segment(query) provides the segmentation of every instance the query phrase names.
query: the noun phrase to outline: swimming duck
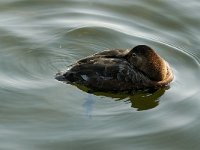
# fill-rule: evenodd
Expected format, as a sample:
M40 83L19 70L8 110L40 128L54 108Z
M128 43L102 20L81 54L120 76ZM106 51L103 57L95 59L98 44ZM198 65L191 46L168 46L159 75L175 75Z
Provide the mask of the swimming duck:
M65 81L72 84L80 84L95 90L100 91L116 91L114 92L126 91L144 89L148 89L152 88L157 89L168 85L173 79L173 73L168 63L151 48L145 45L139 45L131 49L120 49L108 50L98 53L92 55L85 58L79 60L75 63L70 66L66 72L62 73L63 72L57 73L55 78L60 81Z

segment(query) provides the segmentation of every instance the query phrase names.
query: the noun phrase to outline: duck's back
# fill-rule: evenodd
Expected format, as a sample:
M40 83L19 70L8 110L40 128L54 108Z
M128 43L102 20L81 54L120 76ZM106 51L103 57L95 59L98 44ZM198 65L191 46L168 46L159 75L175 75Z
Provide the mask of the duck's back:
M131 65L130 64L124 57L128 52L128 50L122 50L116 49L118 50L105 51L101 52L80 60L76 63L72 65L70 69L63 75L65 78L67 82L82 84L90 88L103 91L122 91L136 89L140 89L146 87L151 86L151 84L150 80L139 71Z

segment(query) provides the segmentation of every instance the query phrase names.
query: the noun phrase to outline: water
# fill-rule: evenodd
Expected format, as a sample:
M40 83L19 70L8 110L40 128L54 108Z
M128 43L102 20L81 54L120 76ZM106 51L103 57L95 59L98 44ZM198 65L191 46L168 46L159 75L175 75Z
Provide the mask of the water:
M111 1L75 0L71 1L67 0L0 0L0 7L0 122L0 150L76 150L80 149L95 150L115 149L136 150L186 150L190 149L199 150L200 126L199 111L200 103L199 99L200 83L199 77L200 71L200 51L199 47L200 35L200 18L199 14L200 2L196 0L187 1L183 0L179 2L172 0L165 1L151 0L119 0ZM139 92L135 95L101 93L89 94L74 86L65 84L54 79L55 74L78 59L102 50L111 48L130 48L140 44L146 44L156 49L158 53L168 61L174 70L175 78L169 89L160 90L153 94Z

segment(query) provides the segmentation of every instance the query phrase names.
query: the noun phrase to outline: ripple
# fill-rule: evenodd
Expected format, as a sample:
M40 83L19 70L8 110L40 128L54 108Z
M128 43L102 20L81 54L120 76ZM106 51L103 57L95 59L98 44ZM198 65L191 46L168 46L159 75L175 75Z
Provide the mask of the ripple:
M37 145L53 150L63 144L80 145L87 145L96 147L108 144L109 149L120 148L114 144L119 143L131 149L134 147L144 149L162 149L163 143L167 147L174 142L187 143L190 139L184 135L191 135L194 144L199 145L194 140L199 139L198 135L192 134L199 130L199 91L200 57L198 45L199 41L199 16L194 14L199 10L197 6L198 2L182 3L171 1L164 2L152 1L123 1L117 0L117 3L104 1L93 2L89 0L63 1L49 1L49 3L38 1L13 0L9 2L3 1L1 2L0 27L1 52L0 61L0 90L2 97L1 104L1 118L2 124L1 131L5 131L6 141L12 141L17 145ZM90 95L70 85L66 85L54 80L55 73L66 68L70 64L81 58L105 49L120 48L130 48L139 44L146 44L156 49L157 52L169 62L176 76L169 89L159 92L155 100L148 102L153 105L148 110L141 99L128 95ZM12 133L21 138L17 140L12 137ZM145 109L139 109L144 111L138 111L141 104ZM142 96L146 96L147 100L151 100L148 94ZM133 101L129 100L133 97Z
M170 64L174 70L175 78L171 85L169 90L160 98L161 104L157 109L149 110L154 117L151 117L147 114L143 116L148 124L150 124L150 128L144 127L144 129L137 131L135 130L131 132L124 129L116 134L116 137L118 133L122 137L130 135L138 136L147 135L165 132L179 128L183 127L188 126L197 119L198 115L192 112L182 114L183 112L179 105L185 101L188 101L188 98L194 97L199 91L199 84L198 75L200 71L199 63L194 54L189 51L185 49L178 48L170 44L154 39L150 38L146 35L142 36L131 32L127 33L129 28L124 29L123 26L106 23L99 25L93 22L95 24L88 26L83 26L67 32L67 36L72 37L75 41L79 41L76 39L79 33L80 41L88 40L87 38L93 35L99 35L100 33L103 38L109 37L111 40L112 36L117 38L118 36L123 37L123 42L128 44L129 46L132 45L132 40L141 43L146 43L156 49L158 53L166 59ZM95 105L102 109L94 111L91 115L95 117L122 116L128 116L133 113L126 106L121 103L117 103L109 101L111 99L103 96L97 97L93 99L100 99L94 104L90 107L95 107ZM139 120L136 126L141 129L141 125L143 125L145 121L140 120L139 117L135 119ZM94 53L95 49L95 43L93 46L89 45L88 49L93 49L89 54ZM135 122L130 121L127 128L131 128ZM174 108L173 104L179 109L171 110L170 112L169 106ZM108 47L113 47L116 45L109 45L107 42ZM125 98L122 98L123 102L127 100L126 96ZM96 40L96 43L100 43L96 38L93 42ZM106 105L106 108L102 108L102 107ZM71 63L76 60L75 58ZM81 37L81 36L85 38L83 39ZM88 34L81 34L86 33ZM173 116L173 118L170 117ZM149 117L149 119L146 118Z
M32 80L21 77L9 77L6 75L2 75L1 73L0 78L1 88L11 89L11 88L27 90L34 89L43 89L48 87L55 86L55 83L51 82L53 81L49 79L50 80L39 80L35 81L37 80Z

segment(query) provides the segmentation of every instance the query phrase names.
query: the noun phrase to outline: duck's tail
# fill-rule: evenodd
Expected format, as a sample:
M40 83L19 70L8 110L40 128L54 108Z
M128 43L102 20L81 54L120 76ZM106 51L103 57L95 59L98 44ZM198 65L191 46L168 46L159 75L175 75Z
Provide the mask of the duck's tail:
M78 75L76 73L72 72L69 71L69 72L64 73L60 72L56 74L55 79L57 79L59 81L63 81L68 83L72 83L77 82L83 79Z

